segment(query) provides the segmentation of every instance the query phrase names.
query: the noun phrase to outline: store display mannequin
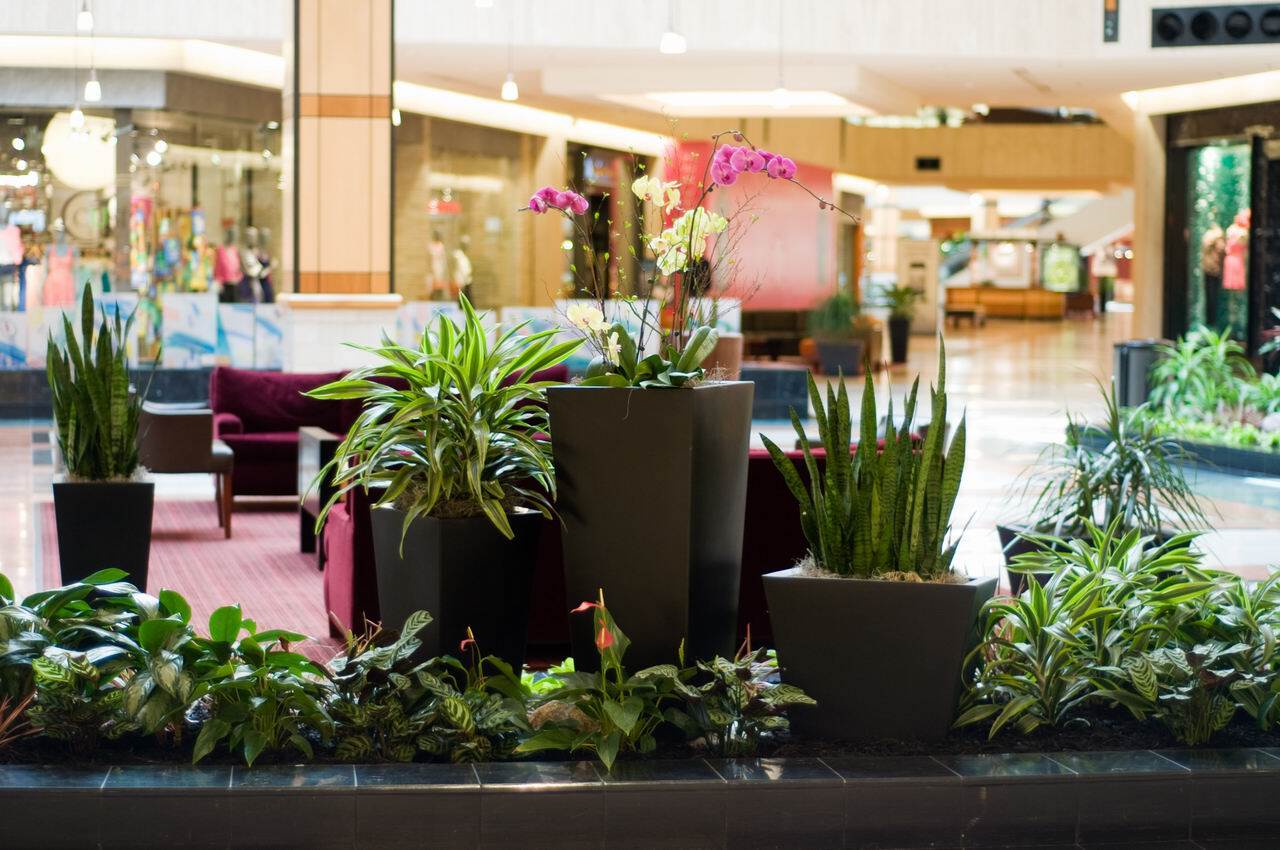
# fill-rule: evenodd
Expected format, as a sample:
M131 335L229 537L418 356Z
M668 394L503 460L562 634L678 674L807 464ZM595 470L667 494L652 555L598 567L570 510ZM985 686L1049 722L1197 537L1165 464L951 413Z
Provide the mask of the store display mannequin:
M448 260L446 247L439 230L433 232L427 247L428 263L426 285L429 300L448 300L448 281L447 270Z
M1201 264L1204 293L1204 324L1210 327L1216 327L1218 319L1218 296L1222 287L1223 267L1226 249L1225 232L1215 223L1206 230L1201 240Z
M460 237L458 246L452 254L452 261L455 289L465 295L469 301L473 298L471 288L473 276L473 267L468 252L470 245L470 237L465 234Z
M0 309L9 310L20 309L22 297L18 274L25 255L19 228L10 222L0 229Z
M1222 275L1222 289L1230 291L1240 291L1246 288L1246 257L1251 219L1251 211L1247 209L1239 212L1230 226L1226 229L1226 250Z
M244 303L257 303L261 300L259 289L259 280L263 272L262 266L258 259L257 252L259 241L259 232L257 228L252 226L245 229L244 239L239 248L240 265L242 270L242 276L236 287L237 301Z
M71 307L75 302L75 284L74 271L76 255L75 249L68 242L64 225L59 221L53 225L54 240L46 256L46 272L42 300L43 306L56 308Z
M223 242L215 251L213 278L219 289L219 301L232 304L236 299L236 289L244 275L241 263L241 254L235 243L236 233L234 228L229 227L224 231Z
M260 303L274 303L274 289L272 281L272 273L274 261L269 252L271 233L269 229L263 227L259 232L258 237L257 258L261 268L261 273L259 279Z

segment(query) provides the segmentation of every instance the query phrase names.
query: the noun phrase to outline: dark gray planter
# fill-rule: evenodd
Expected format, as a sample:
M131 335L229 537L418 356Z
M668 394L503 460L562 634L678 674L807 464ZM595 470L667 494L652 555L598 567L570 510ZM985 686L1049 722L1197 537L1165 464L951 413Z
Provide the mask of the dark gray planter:
M425 656L447 654L459 657L459 645L470 625L482 653L497 655L519 670L524 661L534 559L544 519L537 512L509 516L515 537L509 541L484 517L457 519L419 518L411 525L400 549L404 512L386 506L371 511L380 610L384 627L400 629L411 612L427 610L434 621L420 633Z
M974 579L962 584L912 583L803 575L797 567L763 576L783 680L800 687L818 702L814 707L797 707L790 712L796 732L827 739L939 739L947 736L955 716L965 656L977 641L976 623L981 605L995 593L997 578Z
M816 338L815 343L822 373L826 375L834 375L840 373L846 376L862 374L865 345L862 339L826 339Z
M147 583L154 497L154 482L55 482L53 488L61 577L64 584L78 581L102 569L117 568L129 573L128 581L144 591Z
M910 330L912 320L908 317L889 316L888 323L892 363L896 364L905 363L908 357Z
M748 382L724 382L679 389L631 389L564 386L549 388L548 395L558 489L558 509L564 522L563 545L568 608L596 597L598 588L604 589L608 606L631 643L626 662L633 669L673 661L680 639L686 639L688 658L729 655L735 650L753 385ZM577 614L571 618L573 655L581 670L597 663L590 618Z

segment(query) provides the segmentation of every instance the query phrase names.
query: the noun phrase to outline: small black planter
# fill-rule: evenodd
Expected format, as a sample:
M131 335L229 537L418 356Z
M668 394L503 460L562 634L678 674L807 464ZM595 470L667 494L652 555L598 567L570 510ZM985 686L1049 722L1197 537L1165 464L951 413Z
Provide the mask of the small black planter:
M626 662L633 669L673 661L682 637L690 658L730 655L735 649L753 386L750 382L724 382L679 389L634 389L563 386L549 388L548 394L558 488L558 508L564 523L563 544L568 608L595 597L603 587L608 606L631 643ZM580 669L588 669L597 659L589 616L571 617L573 655Z
M519 670L524 661L532 579L538 539L546 521L539 513L524 513L508 517L516 537L508 541L486 517L447 519L426 517L415 520L404 539L403 555L400 548L404 512L385 506L371 511L380 609L385 627L400 629L410 613L426 609L434 620L421 634L424 656L459 655L459 645L470 625L482 653L497 655Z
M889 316L888 324L892 362L896 364L907 362L908 354L911 319L907 317Z
M128 581L141 589L146 590L152 527L154 488L153 482L55 482L53 488L61 577L62 584L76 582L102 569L117 568L129 573Z
M862 374L865 345L863 339L814 339L822 373L826 375L834 375L838 373L848 376Z
M955 716L965 656L976 643L976 621L981 605L995 593L997 578L972 579L963 584L915 583L813 576L794 568L763 576L783 680L803 689L818 702L814 707L797 707L791 711L793 725L799 733L830 739L941 739L948 734Z

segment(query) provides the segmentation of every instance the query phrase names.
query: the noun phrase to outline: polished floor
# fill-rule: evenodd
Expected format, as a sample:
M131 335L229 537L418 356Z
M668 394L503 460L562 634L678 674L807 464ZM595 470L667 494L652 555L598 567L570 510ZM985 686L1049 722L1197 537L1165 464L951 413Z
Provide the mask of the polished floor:
M953 520L955 528L963 531L956 565L971 574L996 574L1002 561L994 528L1000 520L1017 520L1025 508L1018 479L1048 443L1060 440L1068 413L1095 417L1101 409L1097 380L1109 380L1114 342L1129 337L1129 315L1113 314L1097 320L1071 320L1057 323L992 321L982 328L948 329L946 336L950 420L966 415L969 438L966 468ZM22 593L43 587L56 570L44 570L46 555L41 546L39 503L50 501L53 470L47 423L11 422L0 425L0 509L7 518L0 526L0 568ZM1202 471L1192 473L1197 491L1205 497L1212 528L1200 543L1209 563L1255 578L1267 574L1269 565L1280 562L1280 479L1242 477ZM909 363L876 380L882 412L888 392L899 400L918 371L923 386L936 376L937 342L927 337L913 337ZM203 476L158 476L157 499L212 499L212 482ZM759 421L753 430L793 442L789 424ZM862 383L849 381L856 411ZM243 598L251 599L257 588L245 588Z

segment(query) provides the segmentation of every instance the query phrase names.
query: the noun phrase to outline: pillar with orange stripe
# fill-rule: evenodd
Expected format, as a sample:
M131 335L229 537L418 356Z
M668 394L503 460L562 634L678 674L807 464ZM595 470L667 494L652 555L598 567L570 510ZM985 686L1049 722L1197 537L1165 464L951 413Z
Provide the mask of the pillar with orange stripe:
M282 260L285 285L298 293L360 295L389 293L391 276L391 125L393 62L393 0L295 0L286 6L291 22L285 37L286 76L283 96L284 200Z

